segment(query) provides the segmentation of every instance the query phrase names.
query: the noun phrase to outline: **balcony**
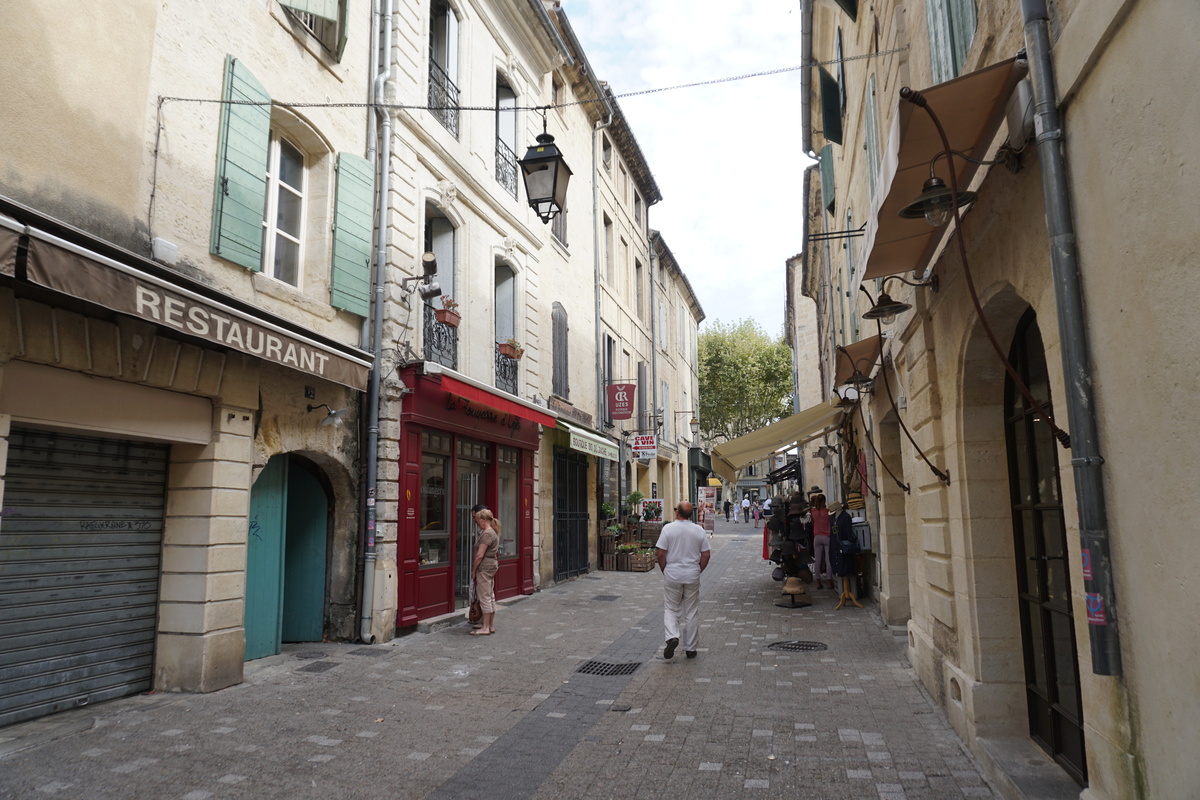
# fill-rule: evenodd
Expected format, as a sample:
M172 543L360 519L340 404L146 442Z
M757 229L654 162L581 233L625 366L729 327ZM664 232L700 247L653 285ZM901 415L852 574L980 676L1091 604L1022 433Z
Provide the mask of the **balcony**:
M517 158L515 154L502 139L496 138L496 179L514 198L518 198L517 167Z
M518 395L518 369L519 361L500 354L499 344L497 344L495 355L495 371L497 388L514 395Z
M444 324L437 320L434 307L429 304L425 304L423 332L424 360L438 363L450 369L457 369L458 329Z
M436 61L430 60L428 103L430 107L430 111L454 137L458 139L459 129L459 90L441 66Z

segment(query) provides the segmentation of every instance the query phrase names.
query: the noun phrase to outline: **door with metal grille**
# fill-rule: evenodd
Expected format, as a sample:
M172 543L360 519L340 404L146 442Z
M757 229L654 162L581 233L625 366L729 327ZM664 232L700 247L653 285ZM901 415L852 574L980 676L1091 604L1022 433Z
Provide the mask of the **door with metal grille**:
M45 431L14 426L10 432L3 515L0 519L0 677L0 726L150 689L152 682L168 453L168 446Z
M1087 767L1077 650L1074 630L1063 507L1055 441L1040 412L1019 395L1011 378L1006 379L1005 408L1018 595L1026 673L1030 736L1076 780L1086 785ZM1032 310L1020 323L1009 358L1032 395L1049 410L1052 406L1043 342Z
M554 546L555 580L562 580L588 571L588 528L589 518L587 500L587 458L560 449L555 455L554 468Z

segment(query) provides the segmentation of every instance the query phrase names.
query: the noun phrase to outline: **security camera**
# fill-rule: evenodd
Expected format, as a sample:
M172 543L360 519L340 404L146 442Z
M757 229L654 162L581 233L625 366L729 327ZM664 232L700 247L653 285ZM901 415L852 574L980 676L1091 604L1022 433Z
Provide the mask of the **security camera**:
M443 291L437 282L431 282L426 284L421 285L419 289L419 294L423 300L428 301L441 295Z
M437 273L437 262L435 254L431 252L425 252L421 258L421 264L423 271L423 276L428 277Z

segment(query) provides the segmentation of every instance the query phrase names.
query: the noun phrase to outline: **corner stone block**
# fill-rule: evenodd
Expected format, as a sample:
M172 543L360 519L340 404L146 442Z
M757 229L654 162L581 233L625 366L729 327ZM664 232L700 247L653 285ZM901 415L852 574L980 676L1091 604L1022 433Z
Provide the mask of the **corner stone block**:
M169 634L158 634L156 646L155 691L211 692L240 683L243 678L244 631L241 627L200 636Z
M171 491L168 498L167 516L187 516L236 517L247 518L249 510L249 491L245 489L220 489L201 488L197 489L179 489Z

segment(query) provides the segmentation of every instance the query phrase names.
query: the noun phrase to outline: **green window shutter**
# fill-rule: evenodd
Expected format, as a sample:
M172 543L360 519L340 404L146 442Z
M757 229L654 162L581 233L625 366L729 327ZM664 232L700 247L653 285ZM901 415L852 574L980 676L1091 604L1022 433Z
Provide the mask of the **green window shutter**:
M369 312L374 195L374 168L370 161L349 153L339 153L337 159L337 180L334 219L334 236L331 275L331 305L366 318Z
M339 0L280 0L281 5L298 12L310 14L335 23L339 21Z
M954 74L956 76L962 73L975 34L977 23L977 14L974 0L951 0L950 9L950 34L953 54Z
M858 4L857 0L835 0L835 1L849 17L852 21L856 21L857 18Z
M212 253L254 271L261 271L264 204L266 197L266 176L270 131L270 97L245 66L231 55L226 59L223 98L228 101L247 101L266 105L247 105L223 104L220 118L212 228L210 248Z
M340 4L338 20L338 38L336 50L336 58L340 62L344 52L347 40L349 4L349 0L341 0Z
M865 99L866 112L864 116L865 136L867 155L867 165L870 195L873 199L876 193L880 163L880 149L876 97L876 77L873 72L869 77Z
M826 144L821 150L819 156L823 208L827 211L832 212L835 206L836 194L834 179L832 144Z
M926 0L927 21L929 34L932 78L934 84L942 83L956 76L950 33L951 28L948 5L949 0Z
M843 139L840 92L838 82L825 68L820 67L820 82L823 136L828 141L841 144Z

